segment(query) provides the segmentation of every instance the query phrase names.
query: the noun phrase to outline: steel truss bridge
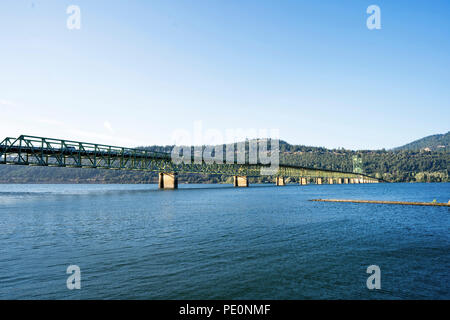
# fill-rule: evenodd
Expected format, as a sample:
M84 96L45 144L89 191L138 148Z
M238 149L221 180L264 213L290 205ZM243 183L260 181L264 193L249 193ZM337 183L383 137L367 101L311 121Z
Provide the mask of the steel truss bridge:
M186 161L182 163L174 163L170 153L158 152L142 149L118 147L107 145L49 138L22 135L17 138L5 138L0 144L0 164L35 166L85 168L92 168L118 170L134 170L164 173L189 173L212 174L235 176L259 177L268 174L262 174L262 170L267 169L270 165L258 163L254 164L248 163L241 164L236 161L231 162L217 163L191 158L191 161ZM368 182L378 182L378 179L359 173L338 171L297 166L280 163L277 170L270 175L275 177L340 179L362 179Z

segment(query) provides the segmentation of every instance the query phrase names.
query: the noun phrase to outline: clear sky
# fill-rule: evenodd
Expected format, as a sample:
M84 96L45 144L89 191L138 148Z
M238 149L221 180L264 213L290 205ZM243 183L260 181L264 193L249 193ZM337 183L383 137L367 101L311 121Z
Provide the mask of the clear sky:
M450 102L450 1L349 1L265 1L261 0L129 1L56 0L52 1L2 0L0 7L0 138L25 134L130 146L172 143L173 132L182 129L193 131L194 121L202 121L203 128L221 130L241 128L278 129L282 139L294 144L365 149L395 147L430 134L449 131ZM381 10L381 30L369 30L366 25L368 5L377 4ZM81 8L81 30L69 30L66 25L68 6L74 4Z

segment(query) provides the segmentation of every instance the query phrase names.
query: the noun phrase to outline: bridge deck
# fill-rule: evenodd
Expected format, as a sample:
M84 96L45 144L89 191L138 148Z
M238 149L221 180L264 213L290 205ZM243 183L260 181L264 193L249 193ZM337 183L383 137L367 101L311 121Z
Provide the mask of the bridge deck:
M225 161L218 163L192 157L189 162L177 163L171 160L171 153L159 152L143 149L128 148L66 140L21 135L17 138L6 138L0 144L0 164L86 168L95 168L121 170L137 170L159 172L194 173L231 175L254 176L270 175L288 177L357 178L368 179L376 181L377 179L358 173L304 167L285 164L279 164L272 173L267 172L271 165L256 163L237 163L236 156L232 163Z

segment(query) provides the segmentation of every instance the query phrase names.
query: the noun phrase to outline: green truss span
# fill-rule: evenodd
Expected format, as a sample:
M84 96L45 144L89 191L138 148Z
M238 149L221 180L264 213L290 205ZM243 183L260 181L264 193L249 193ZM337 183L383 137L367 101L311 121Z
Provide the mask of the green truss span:
M234 162L218 163L211 163L191 158L191 161L178 164L172 161L170 153L156 152L143 149L137 149L74 141L21 135L17 138L5 138L0 145L0 164L39 166L86 168L93 168L119 170L133 170L174 173L194 173L257 177L268 174L266 170L270 165L258 163L254 164L248 163L242 164ZM286 177L333 178L363 178L373 181L380 180L360 173L346 172L296 166L280 163L276 170L268 175Z

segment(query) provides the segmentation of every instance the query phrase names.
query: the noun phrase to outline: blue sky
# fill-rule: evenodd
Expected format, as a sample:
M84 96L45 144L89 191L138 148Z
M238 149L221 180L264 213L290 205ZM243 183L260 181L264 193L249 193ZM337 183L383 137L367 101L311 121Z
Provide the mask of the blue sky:
M173 132L182 129L193 131L194 121L201 121L204 128L222 131L239 128L278 129L282 139L294 144L365 149L394 147L431 134L449 131L450 105L450 1L263 1L259 0L197 1L28 1L16 0L0 2L0 138L25 134L128 146L172 143ZM367 6L377 4L381 10L381 30L369 30L366 26ZM66 8L73 4L81 8L81 30L68 30Z

